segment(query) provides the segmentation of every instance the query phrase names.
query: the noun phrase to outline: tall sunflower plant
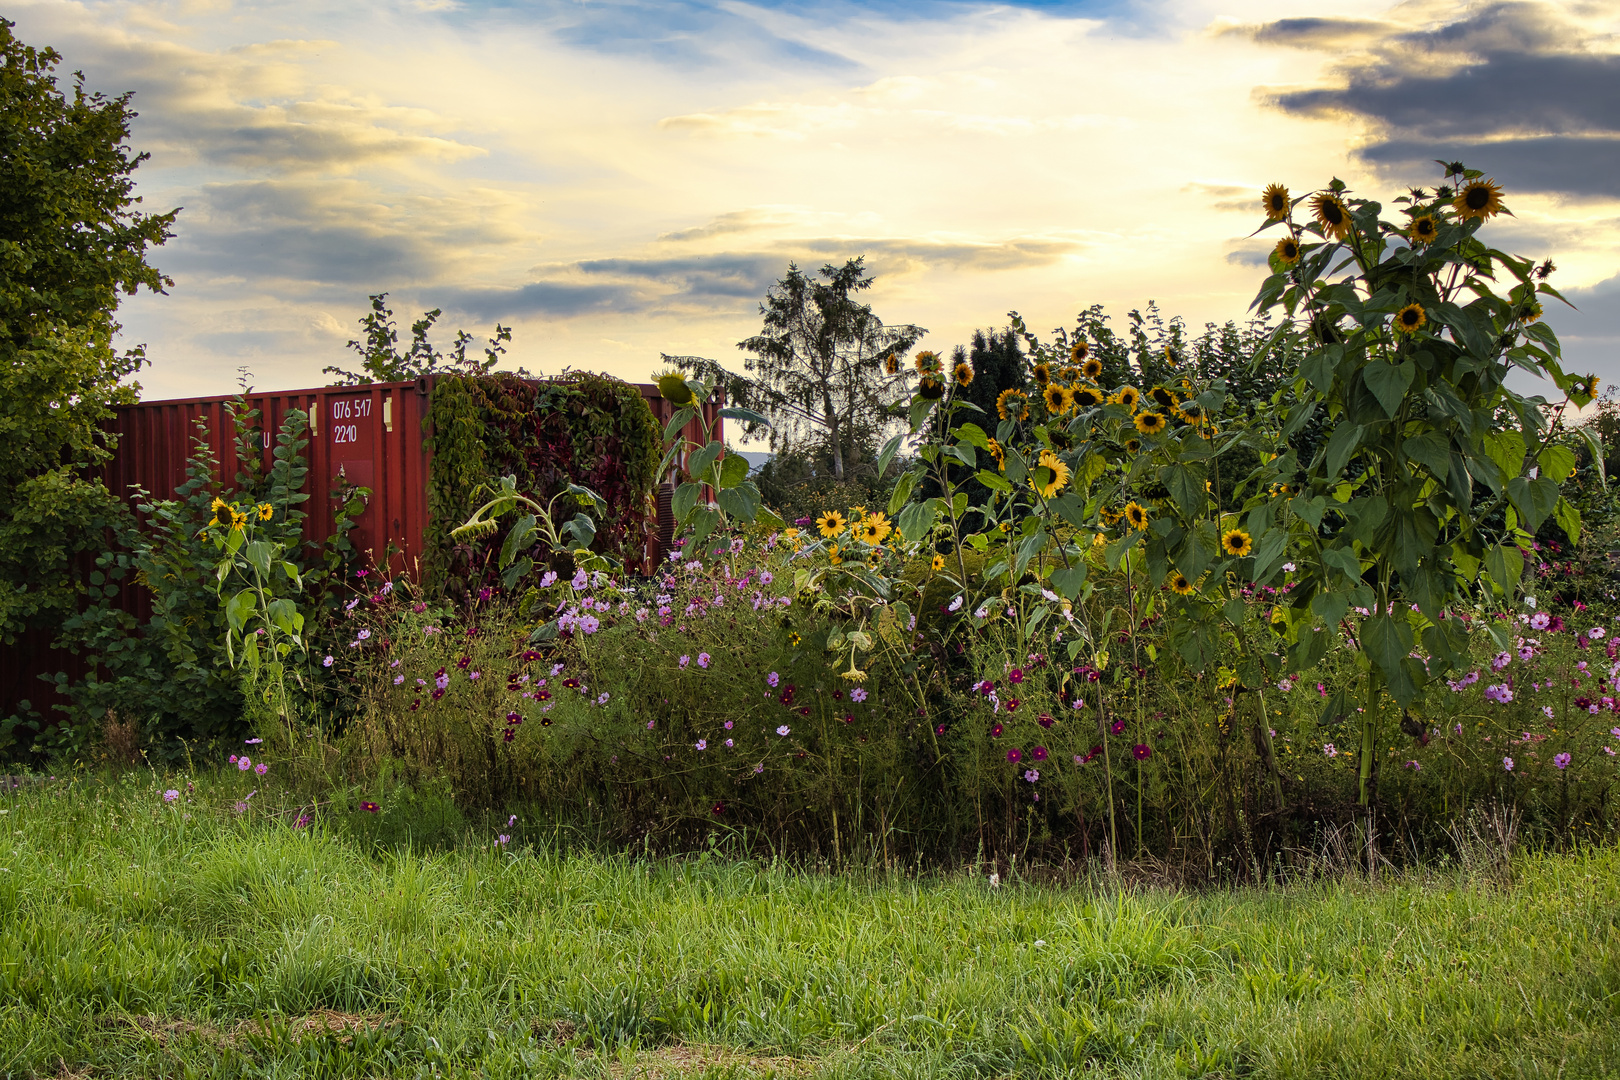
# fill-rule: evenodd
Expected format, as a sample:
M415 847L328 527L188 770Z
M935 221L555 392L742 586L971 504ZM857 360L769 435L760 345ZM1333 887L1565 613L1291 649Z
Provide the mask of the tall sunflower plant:
M1280 413L1284 442L1317 416L1328 419L1331 433L1307 461L1285 451L1277 464L1296 483L1273 542L1256 538L1255 567L1286 553L1297 569L1285 614L1286 661L1292 671L1312 666L1341 634L1354 645L1362 682L1360 801L1371 804L1383 699L1402 710L1402 730L1421 731L1422 720L1411 715L1427 685L1468 662L1467 610L1485 604L1498 611L1517 589L1533 534L1551 516L1574 541L1581 518L1558 488L1576 465L1574 453L1558 439L1565 409L1592 401L1598 380L1564 372L1557 337L1542 319L1544 301L1564 299L1547 280L1556 268L1499 251L1481 236L1486 224L1507 211L1500 186L1478 171L1444 161L1438 186L1410 190L1390 206L1353 195L1339 179L1301 199L1275 184L1262 193L1263 232L1281 233L1253 306L1261 315L1278 308L1312 343ZM1522 393L1507 382L1514 369L1551 384L1562 401ZM1355 702L1344 692L1329 699L1324 722L1355 714ZM1501 628L1486 622L1499 647L1507 640Z

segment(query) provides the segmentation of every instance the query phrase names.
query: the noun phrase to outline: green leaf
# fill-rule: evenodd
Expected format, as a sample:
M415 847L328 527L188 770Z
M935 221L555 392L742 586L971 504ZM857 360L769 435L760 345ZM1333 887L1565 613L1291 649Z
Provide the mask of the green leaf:
M1090 527L1085 510L1085 505L1071 492L1065 492L1048 501L1048 506L1053 509L1062 520L1078 529L1085 529Z
M697 504L702 492L702 485L689 481L679 485L672 499L672 514L677 522L685 522Z
M1253 580L1263 582L1274 565L1279 562L1286 548L1289 537L1287 530L1280 528L1271 528L1255 544L1253 555Z
M762 426L768 428L772 426L769 420L761 414L745 408L732 406L720 409L718 415L723 418L739 420L752 425Z
M1218 531L1214 522L1203 520L1192 527L1175 555L1176 567L1192 582L1196 582L1217 556L1219 548Z
M989 437L978 425L971 423L965 423L955 429L956 436L959 441L971 444L979 449L987 451L990 449Z
M1483 439L1488 457L1500 468L1504 480L1519 475L1526 452L1525 442L1520 432L1510 427L1488 432Z
M225 613L230 626L238 632L243 630L248 620L257 611L257 596L252 589L243 589L228 600L226 604Z
M510 529L503 543L499 558L499 566L503 568L511 565L518 552L527 548L532 541L536 532L537 518L534 514L526 514Z
M1330 437L1325 451L1326 459L1326 470L1329 478L1336 478L1342 475L1344 467L1359 445L1363 430L1362 425L1341 422L1334 430Z
M1085 582L1087 575L1087 568L1085 562L1078 562L1074 566L1054 570L1050 579L1053 590L1066 599L1072 601L1077 598Z
M671 416L665 427L663 441L665 445L672 444L684 426L696 416L696 408L686 407L678 410Z
M1582 425L1576 429L1592 457L1594 466L1598 474L1602 487L1606 489L1607 485L1606 468L1604 456L1604 448L1598 434L1588 425Z
M1517 548L1509 545L1495 545L1485 556L1485 570L1497 588L1507 595L1511 595L1519 580L1523 569L1523 556Z
M1310 498L1300 495L1290 500L1289 507L1295 515L1315 529L1320 528L1322 516L1326 507L1326 499L1322 495Z
M1522 476L1511 479L1507 485L1508 498L1524 520L1526 529L1533 533L1538 530L1541 524L1556 507L1560 497L1558 485L1552 480L1543 476L1533 480Z
M721 517L720 513L717 509L710 507L702 507L695 512L693 520L693 529L690 547L686 549L701 557L699 549L704 541L720 523Z
M998 473L991 472L987 470L980 470L976 475L976 479L987 488L993 491L1004 493L1008 493L1014 490L1012 485Z
M1331 547L1322 549L1321 555L1323 561L1327 566L1337 569L1355 582L1360 580L1362 572L1360 559L1354 550L1348 547Z
M687 470L692 479L701 482L707 482L712 478L708 476L709 468L719 457L723 450L723 445L718 441L712 441L703 447L693 452L688 459Z
M1581 526L1581 518L1579 512L1567 499L1560 497L1557 502L1555 514L1557 523L1564 532L1572 545L1578 544Z
M1577 460L1575 453L1567 447L1557 444L1550 444L1541 451L1536 460L1541 472L1555 482L1561 482L1575 471Z
M897 523L902 536L909 542L915 542L921 539L932 529L938 512L933 499L928 501L908 504L900 514Z
M1406 456L1422 464L1438 479L1444 481L1449 473L1451 456L1450 439L1444 432L1432 430L1406 439L1401 448Z
M1204 469L1200 466L1190 466L1183 464L1173 464L1161 468L1158 475L1160 482L1165 485L1183 516L1187 518L1195 517L1203 510L1207 500Z
M1380 360L1372 360L1363 369L1363 377L1368 388L1377 399L1387 415L1393 418L1399 410L1400 405L1412 383L1416 372L1416 365L1409 361L1396 365Z
M877 473L880 478L884 475L897 454L905 436L898 433L887 441L880 452L877 464Z
M890 517L897 515L902 507L908 502L915 480L915 474L909 471L902 473L897 482L888 504L887 512Z
M745 482L734 487L723 489L718 493L716 501L720 508L733 518L745 522L753 522L760 508L761 498L758 486L751 482Z
M1466 580L1471 582L1477 579L1481 565L1481 560L1473 555L1462 542L1458 541L1451 545L1451 556L1453 564Z
M909 424L909 431L914 434L919 431L936 403L934 400L923 398L919 396L913 400L910 407L908 420Z
M724 489L734 488L748 477L749 465L746 459L736 452L729 452L721 462L720 473L718 484L719 488Z
M1404 663L1413 647L1414 635L1410 622L1404 618L1398 619L1386 614L1362 619L1360 626L1360 638L1363 650L1384 675L1387 689L1400 705L1406 705L1416 696L1417 688L1409 670Z
M1311 609L1329 628L1336 627L1345 616L1349 607L1349 599L1346 594L1339 592L1321 592L1312 598Z

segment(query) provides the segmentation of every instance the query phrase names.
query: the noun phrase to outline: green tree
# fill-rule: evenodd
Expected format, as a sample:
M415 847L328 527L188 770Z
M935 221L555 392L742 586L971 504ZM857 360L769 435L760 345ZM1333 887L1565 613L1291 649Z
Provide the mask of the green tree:
M404 352L398 350L399 331L386 301L388 293L370 295L371 311L359 321L365 333L363 340L349 340L347 347L362 356L361 371L352 371L335 365L324 368L322 373L338 375L343 385L410 381L432 373L449 372L472 375L485 373L495 368L511 337L511 328L496 324L495 332L485 345L485 360L467 357L467 347L474 340L472 335L459 329L448 354L437 349L427 337L442 313L442 309L429 310L412 324L410 344Z
M761 308L762 332L739 343L738 348L755 355L744 363L746 375L733 372L714 361L696 357L665 357L665 361L693 368L698 378L710 380L726 391L730 402L770 419L770 446L775 453L787 452L823 438L832 456L835 479L842 480L860 464L860 439L852 438L864 424L878 424L877 440L901 418L891 419L893 401L903 393L907 379L899 358L927 332L914 324L888 326L856 296L875 284L864 268L863 257L855 257L840 267L823 265L819 281L790 264L787 275L771 287ZM745 434L754 435L762 426L744 425Z
M93 474L112 452L104 426L114 404L136 400L138 385L125 382L145 362L142 349L114 349L118 298L144 287L160 293L173 282L146 261L148 248L163 244L179 210L154 215L134 210L133 172L148 155L133 153L127 143L131 118L130 93L112 97L87 92L78 74L69 95L59 89L54 72L62 57L52 49L28 47L12 35L12 23L0 19L0 441L7 449L0 457L0 639L9 645L30 629L55 626L77 607L82 587L78 555L105 547L106 527L127 511Z

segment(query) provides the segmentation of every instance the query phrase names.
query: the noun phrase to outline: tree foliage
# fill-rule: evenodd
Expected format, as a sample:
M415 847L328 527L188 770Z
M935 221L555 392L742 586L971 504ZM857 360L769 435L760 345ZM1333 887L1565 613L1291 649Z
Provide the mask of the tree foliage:
M443 311L436 308L426 312L412 324L410 342L404 352L399 349L399 330L386 303L388 293L370 295L371 311L359 321L365 333L362 340L350 340L346 346L362 357L360 371L352 371L336 365L325 367L322 372L339 376L341 385L411 381L429 374L446 372L465 375L479 375L494 369L511 338L511 328L496 324L495 331L484 348L485 359L468 358L467 349L474 336L460 329L448 353L441 351L427 337Z
M88 92L77 74L70 94L59 89L54 72L62 57L50 48L32 48L14 38L12 24L0 19L0 437L7 449L0 457L0 639L9 644L33 626L54 626L75 608L81 586L75 556L104 547L105 529L124 509L92 472L112 451L103 426L115 403L135 400L139 386L124 382L145 362L142 349L114 349L118 297L144 287L160 293L173 282L146 261L148 248L163 244L179 210L156 215L135 210L133 171L148 155L133 153L126 142L132 117L129 92L112 98Z
M819 270L820 281L790 263L787 275L771 287L761 308L762 332L739 343L738 348L754 355L744 362L745 374L734 373L715 361L694 357L665 357L665 361L691 367L696 375L725 390L729 402L769 418L771 450L785 453L825 437L837 480L859 466L859 440L852 437L862 423L879 425L879 438L900 419L889 417L889 404L903 392L907 376L898 359L927 332L910 324L888 326L857 296L875 284L864 268L862 256L837 267L829 263ZM745 434L755 435L762 427L744 424Z

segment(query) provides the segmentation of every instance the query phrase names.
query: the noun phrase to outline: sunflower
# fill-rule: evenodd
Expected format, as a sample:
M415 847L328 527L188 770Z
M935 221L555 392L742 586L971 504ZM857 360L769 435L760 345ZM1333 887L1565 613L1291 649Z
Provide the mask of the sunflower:
M1079 410L1083 411L1102 405L1106 399L1102 392L1094 388L1088 387L1082 387L1073 390L1073 404Z
M1285 237L1278 242L1274 249L1273 255L1283 266L1292 266L1300 259L1300 248L1297 242L1291 237Z
M209 524L216 524L222 526L229 526L232 515L232 507L222 499L215 497L209 505L213 516Z
M1433 242L1438 234L1438 226L1433 216L1426 214L1416 218L1411 222L1408 232L1410 239L1416 244L1427 244Z
M1589 398L1596 398L1598 393L1600 382L1599 378L1594 374L1583 381L1577 384L1579 391Z
M859 527L858 532L859 539L868 544L875 546L883 543L893 531L893 527L883 512L874 512L863 520Z
M956 381L959 386L965 388L971 384L974 378L974 369L968 364L964 362L955 365L953 372Z
M1165 409L1174 409L1179 400L1176 394L1171 390L1163 386L1154 386L1148 392L1148 397L1159 407Z
M1278 221L1286 219L1292 206L1287 188L1280 184L1272 183L1265 188L1262 195L1262 208L1268 221Z
M1063 382L1072 384L1081 378L1081 373L1080 368L1070 365L1059 368L1058 376Z
M1140 440L1135 438L1125 440L1124 447L1127 453L1134 455L1140 450L1142 444Z
M1037 384L1044 386L1049 382L1050 376L1050 368L1045 362L1035 364L1032 370L1032 375Z
M823 538L830 538L840 535L846 527L846 520L837 510L827 510L816 521L817 526Z
M267 521L271 520L274 514L274 508L269 503L262 503L257 508L258 517L262 521Z
M1070 346L1069 355L1072 362L1078 364L1085 361L1089 353L1089 344L1083 339L1078 339Z
M1485 221L1503 211L1502 190L1492 179L1480 180L1475 179L1469 182L1461 188L1453 203L1456 212L1463 218L1477 218Z
M944 395L946 387L944 382L930 374L922 377L919 383L918 393L920 397L929 400L937 400Z
M1173 368L1179 365L1179 358L1172 346L1168 345L1163 346L1162 354L1163 358L1167 365Z
M942 570L945 564L945 560L943 555L936 552L933 557L931 563L932 570L936 572Z
M1325 234L1337 240L1343 240L1349 233L1351 226L1350 212L1343 202L1335 193L1323 192L1314 196L1311 201L1313 216Z
M1056 416L1060 415L1070 408L1073 400L1071 390L1057 383L1053 382L1047 384L1042 395L1049 414Z
M1018 421L1028 418L1029 412L1028 395L1022 391L1014 388L1009 388L1001 392L996 399L996 409L1000 418L1004 420L1010 419Z
M1149 521L1149 513L1143 506L1134 500L1126 504L1123 516L1133 530L1140 530L1145 529Z
M997 440L993 437L988 439L988 452L995 458L999 470L1005 470L1005 450Z
M843 560L840 554L840 547L835 544L830 546L828 554L829 556L829 561L831 565L840 565Z
M1427 318L1423 308L1418 304L1414 303L1408 305L1396 314L1392 328L1398 333L1413 334L1427 324Z
M233 531L239 531L244 529L249 520L248 515L232 508L230 526Z
M1112 526L1118 523L1122 518L1122 513L1109 507L1104 507L1099 511L1099 515L1106 526Z
M926 374L939 370L940 362L937 354L930 350L922 350L915 355L914 362L916 369L920 372Z
M1192 595L1195 590L1191 581L1183 574L1178 571L1170 575L1169 586L1172 591L1179 595L1184 596Z
M1110 399L1113 403L1118 404L1134 412L1141 399L1140 391L1135 387L1127 385L1119 389Z
M1030 478L1031 487L1044 498L1051 498L1067 484L1070 474L1069 468L1051 450L1042 450L1037 461L1037 470L1043 468L1050 471L1052 477L1044 484L1037 480L1037 472L1032 472Z
M1162 414L1152 411L1146 411L1137 415L1135 419L1135 425L1138 431L1144 435L1155 435L1163 431L1167 423L1166 419Z
M1526 325L1532 324L1540 319L1544 312L1541 304L1536 301L1529 301L1520 311L1520 317Z
M1252 536L1241 529L1233 528L1224 533L1221 538L1221 550L1227 555L1240 558L1249 555L1252 549Z
M1188 401L1178 407L1178 413L1185 422L1196 424L1203 418L1203 409L1196 402Z
M1082 373L1084 377L1090 380L1095 380L1099 378L1102 372L1102 362L1096 358L1091 358L1084 361L1082 365Z
M896 354L892 352L886 356L884 363L884 368L887 375L893 376L898 374L899 370L899 360Z

